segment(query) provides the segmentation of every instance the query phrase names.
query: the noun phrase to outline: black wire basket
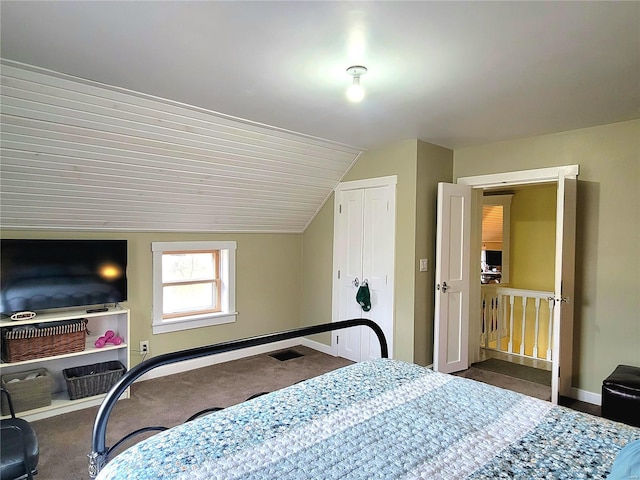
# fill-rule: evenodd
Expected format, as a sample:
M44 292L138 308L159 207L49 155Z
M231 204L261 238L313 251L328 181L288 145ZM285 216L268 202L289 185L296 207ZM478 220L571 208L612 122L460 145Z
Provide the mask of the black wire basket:
M67 384L68 393L71 400L93 396L105 393L124 375L126 369L122 363L118 361L110 361L95 364L71 368L63 370L63 376Z

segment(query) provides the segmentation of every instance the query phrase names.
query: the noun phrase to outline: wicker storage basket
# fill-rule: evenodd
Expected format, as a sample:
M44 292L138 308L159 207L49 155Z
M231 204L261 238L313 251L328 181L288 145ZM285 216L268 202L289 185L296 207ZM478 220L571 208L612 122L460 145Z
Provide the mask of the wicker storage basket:
M63 375L67 385L69 396L71 400L106 393L122 376L125 373L126 369L122 363L118 361L110 361L101 363L77 367L63 370Z
M15 362L76 352L84 351L87 326L87 319L79 319L68 322L51 322L35 328L22 328L12 327L3 329L3 360L7 362Z
M52 396L52 377L46 369L42 368L22 372L2 375L1 380L2 387L8 391L11 397L15 412L20 412L50 405ZM2 395L1 411L2 415L10 415L9 405L5 395ZM36 378L26 378L32 374L38 374ZM21 380L15 383L14 379Z

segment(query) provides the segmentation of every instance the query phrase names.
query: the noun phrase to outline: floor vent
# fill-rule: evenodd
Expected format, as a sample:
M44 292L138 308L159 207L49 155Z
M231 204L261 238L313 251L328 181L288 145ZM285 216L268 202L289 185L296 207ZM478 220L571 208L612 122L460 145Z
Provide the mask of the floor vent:
M293 350L285 350L283 351L274 353L269 355L270 356L280 361L284 361L304 356L304 354L299 353Z

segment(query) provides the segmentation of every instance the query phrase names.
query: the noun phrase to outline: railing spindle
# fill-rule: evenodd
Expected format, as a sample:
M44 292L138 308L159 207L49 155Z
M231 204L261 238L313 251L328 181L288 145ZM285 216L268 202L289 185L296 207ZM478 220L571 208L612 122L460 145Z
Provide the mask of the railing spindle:
M526 315L527 297L523 295L522 300L522 325L520 349L519 348L520 355L525 355L525 337L526 319Z
M503 337L507 336L508 329L507 322L507 303L504 299L505 295L499 294L503 308L502 318L503 326ZM500 348L502 351L502 345L501 343Z
M554 301L553 297L548 297L549 313L548 332L547 349L547 353L546 358L548 361L552 361L552 343L553 321L553 317Z
M514 322L514 302L515 298L514 294L509 296L510 302L510 327L509 334L508 351L509 353L513 353L513 344Z
M483 293L482 306L482 327L481 338L480 345L486 347L487 345L487 333L486 310L486 295L485 297Z
M541 317L542 299L547 299L549 303L549 322L548 326L546 360L550 361L552 357L553 313L553 292L516 289L505 287L482 286L482 324L481 343L483 347L521 356L539 359L545 359L540 357L541 333ZM519 348L514 352L514 342L515 300L518 296L522 302L522 329ZM528 299L534 299L535 305L535 318L527 314ZM529 332L533 332L533 341L532 354L527 354L527 340ZM505 350L502 343L502 338L508 338L508 342Z
M540 298L535 298L535 311L536 309L535 317L534 340L534 345L532 355L534 358L538 358L538 346L539 326L539 322L540 302Z

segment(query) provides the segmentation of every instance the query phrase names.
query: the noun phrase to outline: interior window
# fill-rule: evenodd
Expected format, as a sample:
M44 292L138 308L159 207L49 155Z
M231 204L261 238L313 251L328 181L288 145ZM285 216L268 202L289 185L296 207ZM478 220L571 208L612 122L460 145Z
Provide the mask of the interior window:
M503 284L509 282L509 248L510 226L510 207L512 194L484 195L483 200L482 224L481 267L481 283L486 284L499 283Z

